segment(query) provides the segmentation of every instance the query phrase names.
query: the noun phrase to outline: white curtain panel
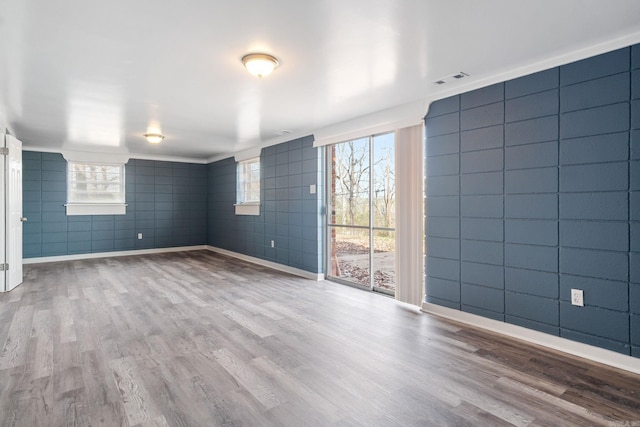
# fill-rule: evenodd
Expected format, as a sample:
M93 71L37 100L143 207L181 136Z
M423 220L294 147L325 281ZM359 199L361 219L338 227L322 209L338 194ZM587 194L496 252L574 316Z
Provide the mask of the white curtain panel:
M424 232L423 192L423 166L424 126L421 124L396 130L395 135L396 189L396 291L395 295L397 300L417 306L421 306L424 300L423 247Z

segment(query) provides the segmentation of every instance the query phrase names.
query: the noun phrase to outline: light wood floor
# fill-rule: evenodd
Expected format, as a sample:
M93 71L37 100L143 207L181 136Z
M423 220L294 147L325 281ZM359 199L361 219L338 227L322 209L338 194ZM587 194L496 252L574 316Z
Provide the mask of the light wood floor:
M0 295L0 426L116 425L129 426L301 426L305 425L338 426L483 425L640 426L640 377L439 319L395 303L393 299L332 283L304 280L200 250L195 252L78 261L25 266L25 282L12 292Z

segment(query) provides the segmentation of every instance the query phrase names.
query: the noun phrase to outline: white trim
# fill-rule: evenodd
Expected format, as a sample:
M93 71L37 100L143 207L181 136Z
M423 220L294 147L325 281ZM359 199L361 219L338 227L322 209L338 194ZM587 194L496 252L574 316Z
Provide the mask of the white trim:
M23 151L30 151L48 153L53 153L62 154L62 150L60 148L56 148L40 146L28 145L24 145L23 147Z
M185 163L202 164L206 164L210 163L206 160L207 159L176 156L163 155L159 155L141 154L131 153L130 156L131 159L142 160L161 161L170 162Z
M303 131L297 131L281 135L262 141L254 141L256 148L264 148L284 143L311 136L314 132L305 130ZM246 150L238 150L214 155L207 158L206 163L211 163L226 159L235 156L235 153L239 153ZM246 141L243 146L247 145Z
M242 260L248 262L266 267L308 279L318 281L326 279L323 273L314 273L304 270L288 266L278 263L246 255L212 246L207 246L208 250Z
M144 160L161 161L184 163L205 164L211 163L206 159L175 156L163 155L156 155L133 153L123 153L120 155L126 155L130 159ZM23 151L29 151L51 153L56 153L64 155L63 153L70 151L59 148L45 147L32 145L23 145Z
M390 110L407 108L408 115L398 117L398 122L387 131L418 124L416 116L419 112L420 120L427 114L428 106L434 101L473 90L527 75L591 57L618 49L628 47L640 42L640 31L611 40L559 55L507 71L475 80L473 75L440 92L423 94L424 99L408 103ZM264 141L259 140L244 142L243 147L252 144L263 148L315 134L316 138L315 146L324 145L323 139L333 136L337 138L336 142L342 142L351 138L346 134L349 130L349 124L354 125L368 117L380 117L378 112L331 125L318 129L297 130L292 133L268 139ZM177 157L161 155L153 155L137 153L128 153L129 157L135 159L180 162L185 163L208 164L234 156L235 150L230 152L212 155L206 158ZM50 152L61 153L62 149L29 145L23 145L23 151L29 151ZM373 128L374 132L365 132L363 136L384 133ZM418 106L415 113L409 113L411 105ZM374 120L370 126L379 125L384 122ZM9 123L6 124L9 133L14 134Z
M563 352L586 359L635 373L640 375L640 359L618 353L613 351L574 341L541 332L472 314L430 303L424 302L421 308L424 312L480 328Z
M203 250L209 249L206 245L197 245L195 246L185 246L181 247L159 248L121 251L91 253L57 256L30 258L23 259L23 264L33 264L79 260L87 259L116 257L163 253Z
M314 273L292 267L227 250L207 245L196 245L190 246L163 248L146 249L122 251L91 253L57 256L30 258L23 259L23 264L33 264L79 260L87 259L129 256L164 253L191 251L206 250L239 259L244 261L287 273L312 280L319 281L326 279L323 273Z
M127 153L112 153L90 152L67 150L60 150L65 160L73 162L105 163L119 164L121 165L126 164L129 160L131 156Z
M234 204L235 210L235 215L239 215L258 216L260 215L260 203L250 202L244 203Z
M435 315L529 342L618 368L640 374L640 359L635 358L597 347L569 340L544 333L517 326L425 302L421 305L423 312ZM314 273L227 250L206 245L192 246L92 253L23 259L23 265L77 260L129 256L202 250L207 250L273 269L316 281L324 280L325 276L321 273Z
M232 153L226 153L222 154L209 157L206 161L206 163L213 163L230 158L234 158L234 154Z
M632 46L640 42L640 32L636 32L622 37L569 52L500 73L476 80L472 80L474 77L468 78L469 84L452 85L450 89L430 95L427 100L427 106L435 101L489 86L493 84L505 82L510 80L553 68L593 57L620 49ZM467 81L467 77L463 81Z
M123 203L66 203L66 216L89 215L125 215L127 204Z
M239 152L234 155L235 160L236 162L240 162L255 159L259 159L261 154L262 147L257 146L259 147L253 147Z
M416 101L372 113L335 124L318 130L314 132L315 139L313 144L314 148L383 133L394 131L398 129L404 128L421 124L427 111L428 105L427 99Z

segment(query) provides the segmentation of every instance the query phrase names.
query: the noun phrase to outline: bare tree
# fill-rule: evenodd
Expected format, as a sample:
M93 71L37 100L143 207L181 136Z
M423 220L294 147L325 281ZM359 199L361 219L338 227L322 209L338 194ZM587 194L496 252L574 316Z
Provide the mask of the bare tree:
M84 198L94 197L98 196L102 199L107 199L111 197L113 193L118 191L121 181L119 172L115 166L103 165L79 164L74 164L73 169L75 177L73 183L75 191L79 194L82 194Z
M342 144L336 144L335 149L334 163L335 177L336 181L340 188L336 188L336 196L340 196L340 211L343 224L355 225L357 213L365 206L359 206L366 204L366 200L359 200L361 192L366 192L368 187L369 155L368 144L358 144L352 140Z

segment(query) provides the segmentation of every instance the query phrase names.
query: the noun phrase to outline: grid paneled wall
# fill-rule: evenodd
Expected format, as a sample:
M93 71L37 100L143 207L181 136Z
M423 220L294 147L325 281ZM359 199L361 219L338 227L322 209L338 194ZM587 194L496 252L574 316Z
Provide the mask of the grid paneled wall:
M24 225L24 257L29 258L127 250L199 245L207 244L207 169L206 165L131 159L125 166L125 175L127 214L120 215L67 216L65 211L66 195L66 161L61 154L23 151L23 215L29 219ZM137 233L142 233L143 239L137 239Z
M434 102L427 115L426 284L427 301L620 352L640 357L640 47L638 45ZM570 289L584 289L585 308L570 305Z
M261 157L261 203L259 216L235 215L236 191L236 162L231 158L209 164L209 244L216 247L275 262L292 267L316 273L323 271L322 246L324 225L322 217L323 195L322 150L312 146L314 138L306 137L262 149ZM316 194L310 194L310 185L316 185Z

